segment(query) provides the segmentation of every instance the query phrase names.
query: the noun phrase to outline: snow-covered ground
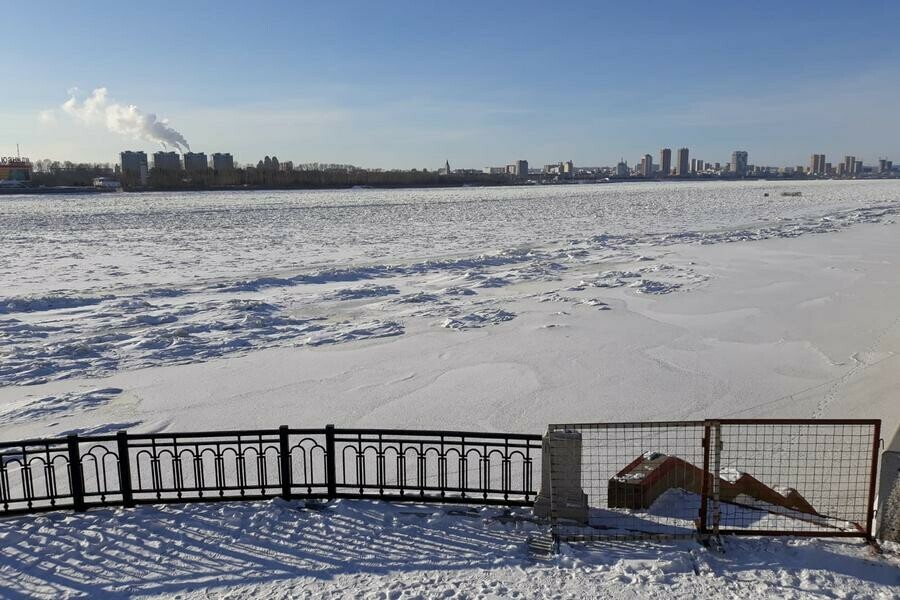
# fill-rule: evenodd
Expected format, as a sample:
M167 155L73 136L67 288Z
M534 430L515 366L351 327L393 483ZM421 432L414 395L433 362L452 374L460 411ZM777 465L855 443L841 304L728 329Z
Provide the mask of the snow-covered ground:
M55 514L0 522L0 598L116 598L120 597L229 598L617 598L861 598L896 599L900 593L900 549L888 544L885 555L874 555L864 543L806 539L727 539L721 552L690 541L563 545L560 555L545 560L529 555L525 538L543 528L524 510L348 501L305 507L303 502L272 502L146 507L130 510L95 510L83 515Z
M4 198L0 205L0 440L77 433L322 425L437 428L538 432L552 422L725 417L882 417L888 438L899 424L900 350L900 182L876 181L637 184L436 190L163 194ZM377 569L365 561L323 578L298 572L252 583L260 596L303 590L388 589L394 571L416 574L397 580L427 596L428 582L472 596L518 589L525 598L549 588L621 578L619 590L624 596L662 594L653 577L687 598L729 584L735 595L802 594L807 584L828 588L834 597L876 597L892 584L882 567L842 570L843 565L868 560L858 545L816 541L730 540L723 556L712 556L693 545L628 547L647 568L631 568L628 557L573 548L574 556L531 567L519 549L484 546L496 568L478 558L438 563L424 550ZM178 528L190 528L225 509L250 522L259 507L225 506L44 516L3 522L5 540L30 527L38 548L56 557L59 538L88 542L107 527L151 527L154 516L171 513ZM405 509L344 502L333 517L353 521L359 511L391 519ZM139 591L149 572L171 573L175 567L159 552L132 585ZM297 516L291 508L263 504L260 520ZM325 514L302 512L302 520L283 525L293 536ZM372 546L372 564L383 564L374 535L362 532L357 544ZM3 576L17 581L18 557L6 555ZM204 586L202 578L156 590L161 593ZM259 564L272 565L270 550L251 545ZM649 565L680 555L679 567Z

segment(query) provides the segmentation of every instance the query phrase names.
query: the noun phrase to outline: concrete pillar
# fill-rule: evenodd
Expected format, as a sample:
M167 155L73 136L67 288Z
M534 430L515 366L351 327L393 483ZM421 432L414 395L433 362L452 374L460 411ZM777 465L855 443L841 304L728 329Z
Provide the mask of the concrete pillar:
M541 489L536 499L533 511L537 517L572 520L587 525L589 512L587 496L581 488L582 444L582 435L576 431L549 431L542 440L542 456Z
M877 514L877 524L876 537L881 540L886 541L900 542L900 452L894 451L887 451L882 454L880 483L879 490L879 502Z

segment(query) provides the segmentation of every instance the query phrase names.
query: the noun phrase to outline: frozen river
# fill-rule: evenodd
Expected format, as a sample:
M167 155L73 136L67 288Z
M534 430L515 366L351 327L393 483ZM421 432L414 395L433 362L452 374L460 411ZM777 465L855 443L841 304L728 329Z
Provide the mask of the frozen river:
M79 197L42 196L5 197L0 204L0 298L65 290L104 292L125 287L193 284L202 281L299 272L303 270L377 263L395 263L500 252L525 247L578 246L604 235L682 234L740 227L759 228L802 217L819 217L853 209L885 205L895 207L900 200L900 183L887 181L855 182L760 182L650 183L424 190L264 191L87 195ZM781 194L802 191L800 198Z
M9 197L0 202L0 432L6 437L111 429L296 424L302 422L537 431L561 419L711 417L747 410L758 416L848 416L847 410L881 416L881 385L888 385L899 336L900 275L896 265L900 181L662 183L489 188L95 195L80 197Z

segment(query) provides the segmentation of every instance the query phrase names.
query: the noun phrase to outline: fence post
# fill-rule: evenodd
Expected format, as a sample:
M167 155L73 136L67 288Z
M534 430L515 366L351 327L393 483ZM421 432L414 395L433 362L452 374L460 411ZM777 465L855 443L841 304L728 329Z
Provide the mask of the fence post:
M127 431L119 431L116 435L119 470L120 488L122 496L123 506L130 507L134 506L129 453L128 448Z
M711 448L710 437L710 425L708 421L704 423L704 434L702 439L703 457L703 463L701 489L701 503L699 511L699 517L698 530L701 535L705 535L707 532L708 499L710 484L710 452Z
M718 540L720 533L721 507L720 499L721 465L721 457L723 446L721 421L716 420L710 422L712 435L710 440L713 463L711 467L712 471L711 475L712 491L712 533Z
M279 427L279 448L280 458L279 465L280 469L281 493L282 498L286 500L291 500L291 490L292 478L291 459L288 432L288 425L283 425Z
M335 449L334 426L332 423L325 426L326 448L326 467L327 495L330 500L336 498L336 462Z
M873 526L875 507L876 481L877 477L879 447L880 445L880 439L881 419L874 422L873 432L870 477L870 485L868 493L868 497L867 518L865 532L866 538L869 542L873 540Z
M74 434L67 437L69 465L70 469L71 491L73 498L73 508L77 511L86 511L84 493L84 487L83 474L81 466L80 457L78 436Z

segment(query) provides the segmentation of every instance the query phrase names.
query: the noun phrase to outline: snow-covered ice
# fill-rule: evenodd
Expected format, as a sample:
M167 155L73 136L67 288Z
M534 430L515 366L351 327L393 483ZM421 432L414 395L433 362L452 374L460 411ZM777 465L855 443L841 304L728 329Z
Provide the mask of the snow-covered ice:
M325 425L541 432L547 423L747 416L883 418L886 433L899 425L900 341L900 182L788 182L762 181L380 191L278 192L5 197L0 203L0 439L83 433ZM236 595L339 594L348 585L402 597L437 589L461 596L541 595L555 587L576 597L591 583L617 597L653 595L653 576L674 596L703 597L721 586L738 596L808 595L891 597L897 584L856 545L815 541L729 540L725 556L712 556L695 546L629 546L630 557L573 547L555 562L532 564L519 546L528 522L490 524L514 541L483 542L485 561L441 548L470 520L463 514L437 518L450 529L426 532L431 545L389 561L367 528L372 521L396 518L401 538L405 521L427 523L428 517L399 516L404 508L346 502L332 512L301 511L273 504L151 508L25 518L0 524L7 548L43 548L60 555L58 577L40 573L41 585L73 586L101 596L115 591L203 594L213 588ZM310 572L313 558L286 554L293 565L282 578L230 583L211 557L154 554L166 566L126 565L114 576L77 558L77 552L107 547L110 566L125 562L114 543L88 542L121 525L123 539L155 539L161 547L189 541L156 538L154 518L180 529L219 526L219 509L239 520L275 520L269 534L279 541L317 526L365 549L355 569L327 566L327 579ZM211 539L245 540L247 572L274 566L272 539L255 546L247 531L210 531ZM24 583L25 556L6 553L0 577ZM155 573L181 573L180 559L201 567L199 579L175 578L168 588ZM389 587L395 570L406 574L402 589ZM347 540L352 523L364 528L356 542Z

